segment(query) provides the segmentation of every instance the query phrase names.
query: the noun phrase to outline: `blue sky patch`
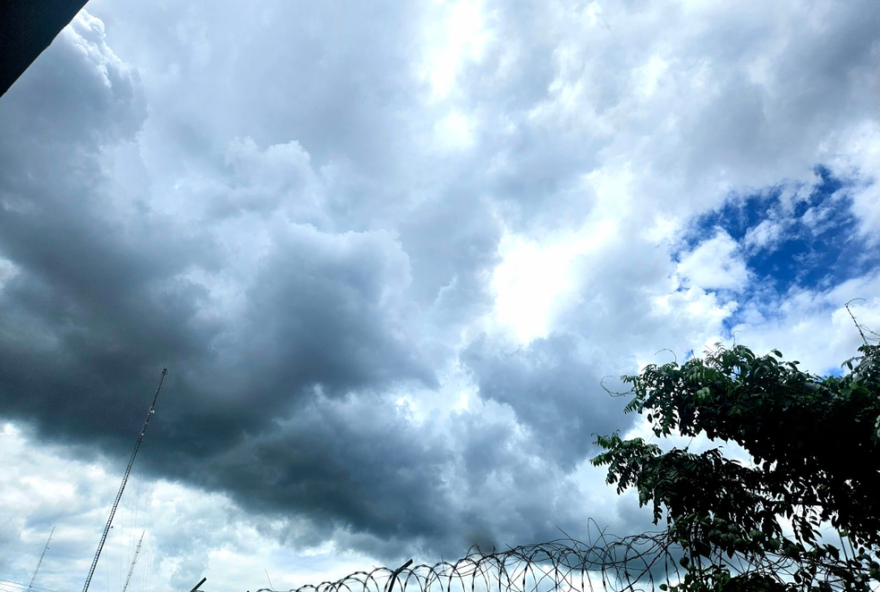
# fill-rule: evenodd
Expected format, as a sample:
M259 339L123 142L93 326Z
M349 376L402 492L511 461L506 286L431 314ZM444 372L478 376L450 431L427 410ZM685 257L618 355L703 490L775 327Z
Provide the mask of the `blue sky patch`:
M853 213L846 180L834 177L825 167L817 167L815 172L822 181L808 193L791 191L790 187L778 186L760 194L732 197L720 208L698 218L691 234L687 237L685 250L690 251L702 242L714 236L719 228L727 232L739 245L747 266L763 289L782 294L793 288L824 289L865 273L877 266L880 253L876 247L870 248L857 232L857 221Z

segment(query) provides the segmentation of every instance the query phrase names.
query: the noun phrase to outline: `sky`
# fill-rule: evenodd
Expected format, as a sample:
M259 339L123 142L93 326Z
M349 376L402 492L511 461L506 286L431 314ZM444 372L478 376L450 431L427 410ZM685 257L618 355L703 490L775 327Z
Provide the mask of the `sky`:
M641 424L602 388L648 364L682 359L718 342L747 344L760 354L775 348L819 375L836 372L861 342L844 304L869 328L880 329L880 8L878 2L664 0L509 2L486 0L387 2L92 0L0 101L0 450L6 478L0 492L0 592L21 590L30 580L53 525L56 529L36 582L37 590L67 591L81 586L163 367L170 371L90 590L121 590L139 537L145 538L130 590L189 589L204 576L210 592L254 590L269 583L281 590L380 565L457 558L473 544L498 549L586 532L591 518L617 535L640 533L652 525L632 495L618 496L591 463L596 434L639 432Z

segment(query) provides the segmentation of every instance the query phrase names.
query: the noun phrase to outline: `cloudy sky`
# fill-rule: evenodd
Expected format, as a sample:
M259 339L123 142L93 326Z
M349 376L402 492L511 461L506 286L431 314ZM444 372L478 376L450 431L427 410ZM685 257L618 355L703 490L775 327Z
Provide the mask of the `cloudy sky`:
M269 585L285 589L381 564L459 557L471 544L504 547L583 533L591 517L617 534L640 533L648 522L632 497L618 498L590 462L595 434L635 427L599 381L673 358L719 341L746 343L762 354L775 346L816 373L834 372L860 343L843 303L857 297L853 310L869 327L880 327L880 8L876 1L593 1L510 2L470 0L387 2L93 0L0 101L0 449L5 479L0 492L0 592L15 591L29 581L52 526L57 528L36 585L63 592L80 588L162 367L170 372L91 590L120 591L139 535L147 533L130 590L189 589L204 575L208 591L241 591Z

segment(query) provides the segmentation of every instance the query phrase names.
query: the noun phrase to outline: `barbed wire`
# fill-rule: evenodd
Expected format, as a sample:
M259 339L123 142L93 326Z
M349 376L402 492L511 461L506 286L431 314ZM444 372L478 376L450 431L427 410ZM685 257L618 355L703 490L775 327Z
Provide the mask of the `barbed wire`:
M660 574L665 582L667 571L677 571L676 559L681 551L669 542L666 533L648 533L627 537L611 536L600 530L594 540L583 541L564 539L485 553L475 546L462 558L454 562L442 561L433 565L424 564L412 566L411 560L398 569L380 567L367 571L357 571L335 582L326 581L316 585L303 585L289 592L534 592L612 590L630 590L634 592L652 589L655 577ZM263 587L256 592L276 592Z
M687 570L679 566L683 553L680 546L672 542L667 532L651 532L625 537L612 536L599 529L595 536L585 542L569 538L485 553L475 546L462 558L454 562L442 561L433 565L424 564L412 566L412 559L399 568L378 567L368 571L357 571L338 580L300 586L288 592L607 592L644 592L656 590L659 583L679 583ZM690 570L702 569L710 565L727 567L733 574L780 583L790 583L801 565L790 557L776 553L728 556L718 551L698 565L690 564ZM819 563L817 576L832 590L849 589L836 574L833 564ZM261 588L255 592L278 592L269 588Z

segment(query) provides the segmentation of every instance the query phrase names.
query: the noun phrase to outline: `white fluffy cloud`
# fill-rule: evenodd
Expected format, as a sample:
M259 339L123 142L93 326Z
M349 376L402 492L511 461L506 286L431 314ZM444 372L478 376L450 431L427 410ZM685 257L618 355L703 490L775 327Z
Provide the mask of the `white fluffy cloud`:
M750 229L747 233L744 239L744 248L760 250L760 249L773 250L784 232L783 224L777 220L765 219L756 226Z
M695 249L683 255L677 266L677 272L691 284L704 289L722 289L739 291L745 288L748 282L748 270L744 261L738 252L739 246L724 229L719 229L714 237L701 242Z
M876 121L871 121L853 130L847 140L847 149L841 150L832 163L837 173L855 181L856 188L853 192L853 209L857 215L860 232L866 236L872 245L876 245L880 238L880 180L876 171L880 170L880 127Z

